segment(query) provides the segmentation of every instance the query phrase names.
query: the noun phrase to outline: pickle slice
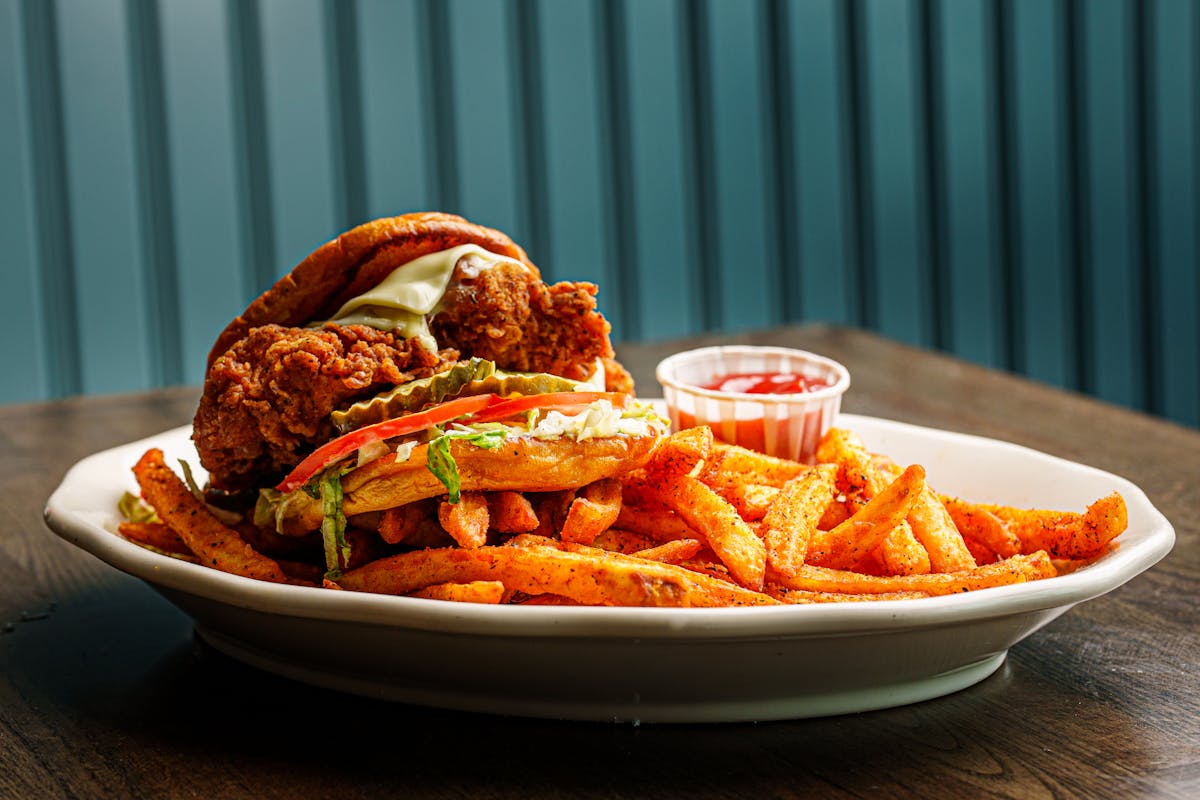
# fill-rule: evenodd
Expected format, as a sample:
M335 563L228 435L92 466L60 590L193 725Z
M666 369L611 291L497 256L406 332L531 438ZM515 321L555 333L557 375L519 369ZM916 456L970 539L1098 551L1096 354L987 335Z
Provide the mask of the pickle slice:
M473 357L469 361L456 364L447 370L429 377L403 384L367 400L356 403L344 410L335 411L330 415L335 428L342 433L409 413L453 397L493 393L506 397L554 392L575 391L581 386L580 382L548 374L510 372L496 369L494 362Z

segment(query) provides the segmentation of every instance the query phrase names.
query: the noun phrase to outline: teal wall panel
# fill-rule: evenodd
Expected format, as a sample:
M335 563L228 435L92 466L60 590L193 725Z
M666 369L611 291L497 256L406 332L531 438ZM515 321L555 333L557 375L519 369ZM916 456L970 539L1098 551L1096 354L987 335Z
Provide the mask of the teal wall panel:
M90 4L57 3L66 180L71 211L69 232L73 245L80 380L80 388L87 393L115 392L132 385L143 385L161 381L155 349L161 342L150 329L147 311L152 290L148 276L151 270L142 248L138 164L135 142L130 30L125 4L117 0L104 0Z
M703 297L697 262L698 239L687 215L689 211L687 173L690 160L684 102L679 87L683 85L684 49L679 0L627 0L623 3L625 63L628 76L627 112L632 196L625 230L612 234L634 239L631 287L626 293L633 308L626 309L624 334L631 337L660 338L700 328Z
M788 308L804 318L846 322L856 319L860 264L858 256L852 161L854 152L850 115L854 94L848 67L846 6L838 0L798 0L787 5L784 28L788 92L784 97L784 158L792 167L782 186L792 188L791 204L780 224L792 234L780 253L781 270L798 278L788 284L799 296L789 298Z
M454 199L443 209L457 212L479 223L502 229L519 241L529 226L523 212L522 187L515 170L517 150L516 133L515 40L506 5L498 0L451 0L448 4L449 35L444 44L435 39L432 46L444 46L450 62L451 82L442 91L449 91L452 102L455 173Z
M177 318L179 337L178 357L181 380L194 384L202 381L205 362L213 341L231 318L226 310L244 302L242 257L235 132L228 14L224 5L172 0L160 8L162 90L165 106L163 139L167 148L171 190L167 207L171 213L172 265L163 260L155 264L157 270L175 269L177 295L169 309Z
M358 76L362 107L362 141L366 190L366 218L373 218L436 207L430 185L436 174L430 167L433 156L429 143L430 132L422 87L429 79L422 57L418 7L414 1L364 0L357 5Z
M852 325L1200 426L1200 7L1189 0L415 0L0 0L0 244L5 292L0 334L33 334L31 345L9 356L22 378L0 383L0 403L199 381L212 337L250 299L320 243L361 220L418 209L445 209L505 230L525 247L550 279L595 280L616 338L659 338L796 321L829 321Z
M327 239L350 224L344 213L335 173L333 128L338 118L329 68L330 31L320 0L263 0L260 6L261 59L269 177L269 199L273 220L274 250L277 257L271 277L276 279Z
M1012 295L1014 303L1013 367L1036 379L1078 389L1078 353L1080 345L1076 291L1079 264L1075 242L1075 229L1071 98L1074 94L1067 78L1073 74L1066 3L1040 0L1018 0L1004 10L1005 37L1002 43L1007 63L1007 114L1003 123L1007 146L1011 231L1008 248L1012 263Z
M776 166L771 160L767 130L767 97L765 53L767 49L765 21L754 5L732 0L710 0L705 11L707 40L702 43L706 53L707 84L711 87L712 164L715 218L703 221L717 230L716 327L728 330L773 325L781 321L780 264L773 234L773 176Z
M541 144L544 149L544 205L549 234L546 251L533 257L544 273L554 279L572 278L594 282L602 288L601 302L611 312L613 325L620 325L621 308L611 302L621 295L610 241L613 228L604 202L611 192L606 180L612 169L605 152L606 129L600 118L602 90L600 48L603 42L597 31L596 5L588 0L552 0L537 3L538 38L534 44L540 54L540 73L537 78L542 91L541 114L537 122L542 127Z
M997 136L995 56L996 40L989 5L982 0L942 0L930 8L930 61L933 116L929 138L934 177L935 251L934 261L941 285L937 295L942 304L937 342L973 361L994 366L1006 365L1008 302L1004 269L1006 236L1001 228Z
M3 0L0 4L0 238L6 263L14 265L33 265L38 255L33 201L34 161L30 139L29 108L30 79L24 61L24 45L16 0ZM46 341L40 334L43 305L38 271L14 267L4 271L5 285L0 297L0 338L7 342L23 342L22 346L8 348L6 370L0 400L48 396L51 392Z
M865 211L863 234L865 278L862 288L865 304L863 321L891 337L914 344L934 344L935 314L942 298L936 296L931 257L928 168L925 162L926 113L923 17L928 8L908 0L882 0L861 5L859 56L861 63L864 142L859 157L863 159Z
M1080 5L1078 22L1080 71L1084 76L1082 125L1081 214L1083 222L1083 260L1088 266L1079 305L1085 310L1083 366L1084 388L1110 401L1132 405L1145 403L1147 383L1141 358L1146 344L1143 325L1146 266L1138 206L1142 199L1138 170L1139 131L1134 122L1138 117L1140 87L1135 77L1139 44L1132 4L1126 0L1098 0Z
M1195 44L1200 25L1200 6L1188 0L1157 0L1148 23L1150 91L1146 99L1150 108L1148 141L1150 173L1144 215L1147 225L1149 269L1152 280L1147 308L1150 337L1145 350L1148 363L1148 405L1175 419L1192 419L1200 405L1200 371L1187 365L1200 365L1200 247L1200 132L1200 55Z

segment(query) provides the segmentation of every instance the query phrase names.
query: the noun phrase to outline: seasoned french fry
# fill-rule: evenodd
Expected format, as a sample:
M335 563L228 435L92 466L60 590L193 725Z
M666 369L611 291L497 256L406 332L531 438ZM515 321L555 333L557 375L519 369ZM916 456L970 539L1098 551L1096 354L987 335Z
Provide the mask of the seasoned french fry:
M476 548L486 545L490 518L486 497L482 492L463 492L458 503L441 502L438 508L438 517L442 526L459 545L465 548Z
M581 604L571 598L560 595L546 593L527 597L519 601L518 604L536 606L540 605L551 606L577 606Z
M1004 522L992 512L978 505L967 502L955 497L941 496L941 501L951 516L955 525L969 544L972 539L993 554L1001 558L1006 558L1021 552L1021 542L1018 536L1006 526Z
M539 519L530 501L521 492L507 491L487 493L487 501L492 527L502 533L519 533L535 531L539 526Z
M792 573L804 563L810 537L817 531L817 526L835 491L836 467L830 464L816 466L786 483L763 518L768 566L780 572Z
M389 544L398 544L416 536L423 526L433 521L435 510L433 505L425 500L388 509L384 512L379 525L378 531L382 539Z
M889 531L880 544L877 553L879 562L884 574L895 575L926 574L932 571L930 556L921 543L917 540L908 521L903 519L896 527Z
M506 590L504 584L500 581L479 580L466 583L447 583L435 584L412 592L410 596L429 599L486 604L497 604L501 602Z
M677 564L695 557L700 551L703 545L698 539L678 539L649 548L638 550L633 554L640 558L666 563Z
M698 476L706 483L719 484L736 481L766 485L782 488L785 483L803 472L806 468L805 464L763 454L740 446L714 442L710 455Z
M127 539L137 544L155 549L165 553L181 556L195 556L177 533L165 524L160 522L121 522L117 530Z
M559 542L556 546L531 544L526 540L522 546L488 546L477 548L450 548L416 551L380 559L344 575L339 582L343 589L391 594L407 594L437 583L465 583L477 580L501 580L506 587L531 595L558 594L588 605L673 606L776 603L771 597L708 579L678 567L591 548ZM522 533L513 540L539 538Z
M708 457L713 445L712 430L705 426L697 426L673 434L660 441L645 466L645 471L649 480L656 482L667 478L690 473Z
M1047 510L1025 510L1006 506L988 505L981 506L1001 519L1021 542L1022 552L1026 553L1043 550L1058 558L1074 559L1091 557L1100 552L1127 527L1127 508L1120 494L1115 492L1092 503L1084 513Z
M813 564L838 569L850 569L881 543L891 530L904 520L924 484L924 469L918 465L912 465L882 491L874 497L856 514L830 531L817 531L810 537L806 561Z
M866 593L811 591L792 589L777 583L768 582L764 591L776 599L789 604L796 604L873 601L884 600L907 600L924 598L931 596L928 592L912 591L883 592L874 594Z
M964 540L969 550L977 565L981 565L993 563L1000 560L997 554L978 541L974 539L964 537Z
M741 586L757 591L762 589L766 564L766 549L763 542L731 505L698 479L685 475L666 480L664 487L668 504L686 523L699 532L707 543L729 569L730 573Z
M972 568L976 565L950 515L933 490L927 484L915 499L908 517L913 534L925 549L928 554L931 570L939 572L951 572Z
M349 558L334 581L317 562L320 532L286 537L247 522L229 524L194 495L164 462L161 451L149 450L134 468L147 508L119 526L120 534L144 547L248 577L302 585L490 604L563 605L722 606L909 600L1048 578L1084 567L1116 548L1128 521L1124 499L1115 493L1094 502L1081 513L976 503L938 494L927 484L921 464L902 469L887 455L870 452L854 432L834 428L822 438L813 467L715 441L709 427L681 431L662 440L643 468L571 490L544 492L463 492L457 505L430 499L395 508L347 515L344 532Z
M953 573L932 573L924 575L889 576L874 576L806 564L793 575L771 574L771 580L792 590L873 594L917 591L936 596L1053 577L1056 573L1050 558L1043 550L1029 555L1017 555L995 563Z
M867 501L883 490L884 485L900 474L900 468L888 459L871 454L857 435L843 429L831 429L822 439L818 446L817 454L820 461L833 461L840 464L839 489L850 495L859 495ZM913 534L927 553L931 571L938 572L954 571L974 567L975 563L951 517L933 490L926 485L914 500L907 518Z
M600 549L628 554L631 554L657 546L660 542L647 535L615 527L612 527L600 533L591 545Z
M261 580L282 583L288 582L288 577L275 561L253 550L236 531L221 523L200 500L193 496L186 485L165 463L161 449L154 448L147 451L135 465L133 470L143 496L163 520L199 558L201 563L223 571Z
M662 510L669 511L668 507L663 500L659 483L652 480L644 467L633 470L622 479L622 487L623 505L628 506L636 506L644 509L658 511Z
M658 542L663 542L683 538L696 538L701 535L670 508L647 508L624 504L614 526L647 536Z
M748 522L761 521L770 509L781 490L776 487L760 484L737 482L725 483L705 483L733 506L741 517Z
M584 544L589 544L602 532L613 525L618 519L622 505L622 486L618 479L604 479L592 483L582 488L571 504L560 534L561 540Z
M556 537L561 529L565 520L571 504L575 497L575 490L563 490L532 495L528 498L539 520L538 527L531 532L547 538Z

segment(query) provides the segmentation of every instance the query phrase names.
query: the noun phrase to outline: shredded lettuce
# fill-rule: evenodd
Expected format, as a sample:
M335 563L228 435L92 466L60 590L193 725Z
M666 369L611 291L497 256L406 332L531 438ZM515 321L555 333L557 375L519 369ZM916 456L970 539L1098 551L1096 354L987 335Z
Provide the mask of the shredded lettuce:
M343 468L336 466L323 472L316 482L322 504L323 518L321 526L321 532L327 568L326 577L333 580L341 577L341 565L349 562L351 551L350 543L345 538L346 520L343 510L343 491L341 478L345 471Z
M139 496L126 491L118 502L118 510L127 521L136 523L161 522L157 512Z
M454 440L464 441L477 447L490 450L502 444L507 437L507 430L501 426L478 431L468 430L451 430L429 441L427 453L427 468L447 488L448 500L452 505L458 503L461 495L461 483L457 465L450 451L450 443Z

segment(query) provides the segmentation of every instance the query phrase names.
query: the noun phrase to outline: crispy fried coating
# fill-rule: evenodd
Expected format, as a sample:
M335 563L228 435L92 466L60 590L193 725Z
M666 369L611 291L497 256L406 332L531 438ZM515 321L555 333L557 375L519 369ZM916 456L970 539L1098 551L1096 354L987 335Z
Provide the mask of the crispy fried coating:
M630 375L612 359L609 324L596 309L596 286L589 283L544 284L536 273L515 263L504 262L473 274L460 265L429 327L442 349L437 356L422 349L416 342L360 325L341 326L329 323L319 330L266 324L251 330L212 363L195 421L193 437L202 463L210 474L212 487L223 490L248 489L279 478L319 444L333 437L329 414L393 386L442 370L462 355L493 360L500 369L550 373L577 380L589 378L599 358L605 362L608 390L632 392Z
M255 328L220 356L210 369L195 419L193 436L200 458L215 488L229 490L252 487L262 478L278 477L299 462L315 443L331 438L330 412L393 385L429 375L457 360L457 352L448 349L433 355L412 341L367 327L328 325L320 330L267 325Z
M462 276L451 285L443 299L442 308L432 321L431 329L438 342L472 356L495 361L501 368L519 371L551 373L575 380L584 380L594 372L596 360L614 355L608 337L611 326L596 310L596 285L586 282L545 284L517 264L501 263L472 277Z

